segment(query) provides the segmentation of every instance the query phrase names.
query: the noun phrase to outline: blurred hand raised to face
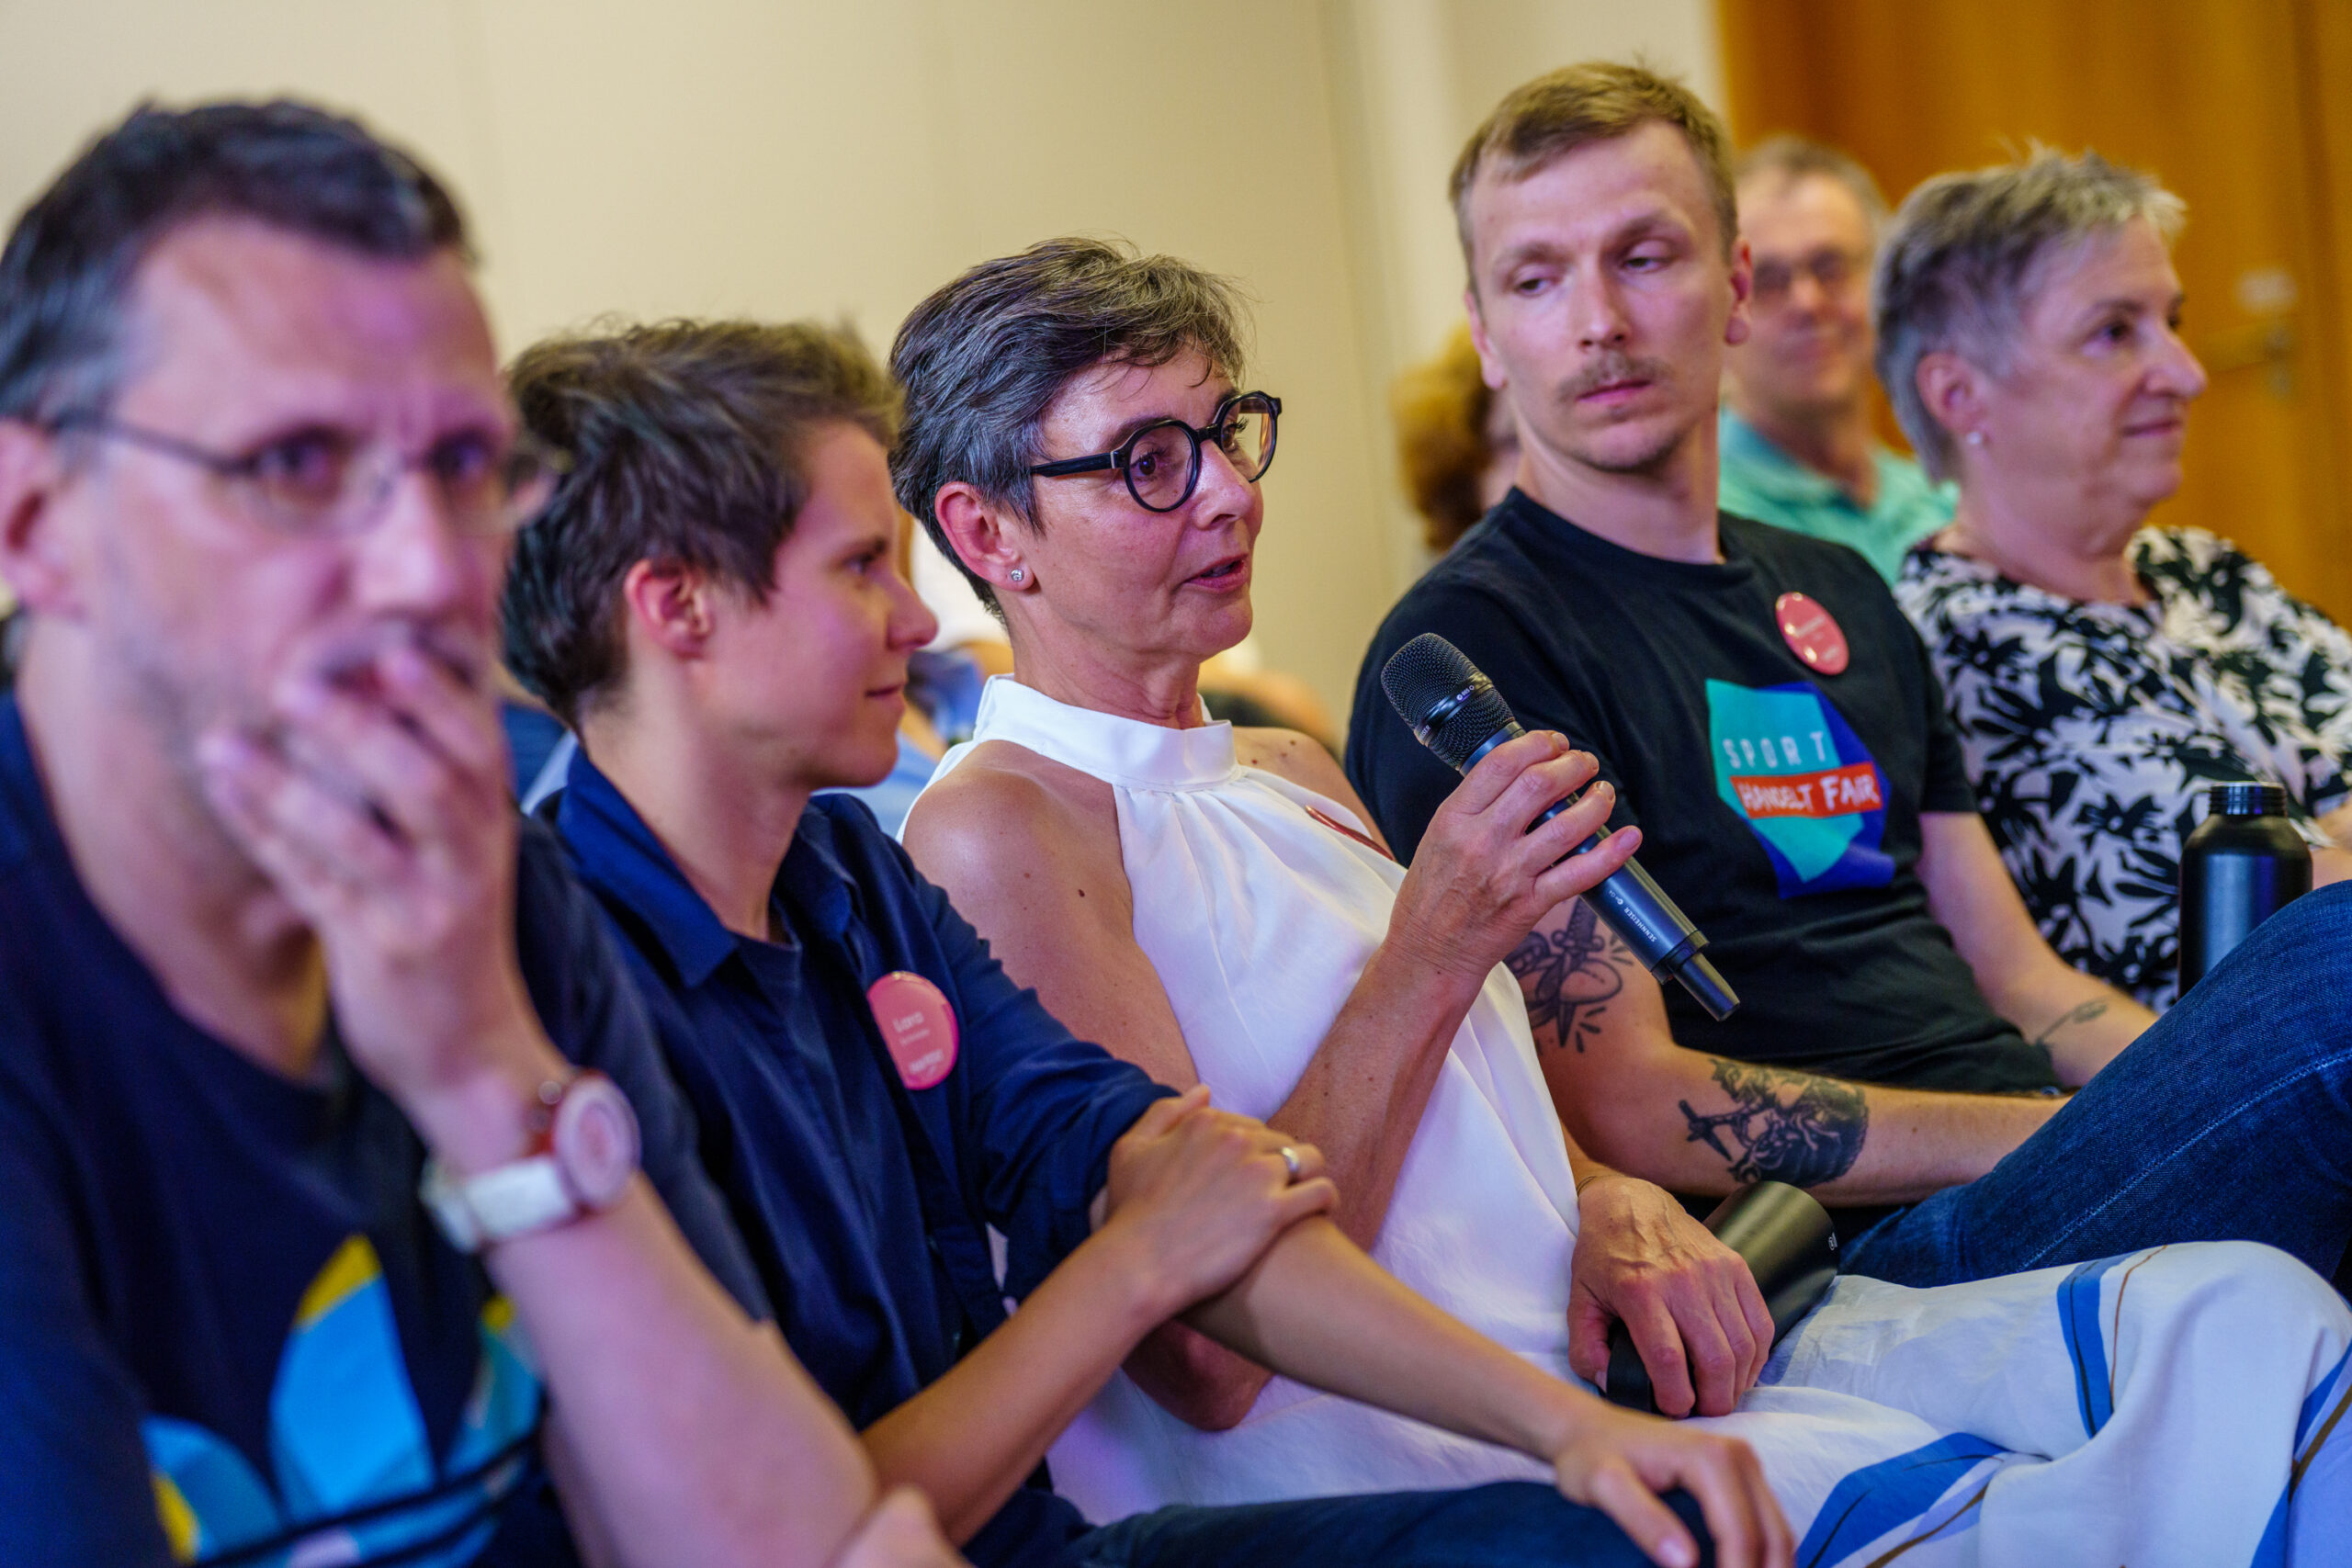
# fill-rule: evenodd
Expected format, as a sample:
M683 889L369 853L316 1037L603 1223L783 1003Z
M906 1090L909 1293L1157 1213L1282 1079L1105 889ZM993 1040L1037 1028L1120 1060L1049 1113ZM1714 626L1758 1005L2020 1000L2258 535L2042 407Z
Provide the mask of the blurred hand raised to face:
M428 1092L473 1069L483 1043L532 1029L513 954L514 825L491 680L494 602L509 530L545 486L537 474L509 493L516 434L485 321L458 254L380 260L244 220L198 220L167 234L141 265L126 325L135 367L111 406L55 440L89 442L86 458L50 496L51 538L74 587L43 611L68 623L105 697L81 722L143 726L169 768L194 784L225 833L321 939L346 1047L392 1093Z

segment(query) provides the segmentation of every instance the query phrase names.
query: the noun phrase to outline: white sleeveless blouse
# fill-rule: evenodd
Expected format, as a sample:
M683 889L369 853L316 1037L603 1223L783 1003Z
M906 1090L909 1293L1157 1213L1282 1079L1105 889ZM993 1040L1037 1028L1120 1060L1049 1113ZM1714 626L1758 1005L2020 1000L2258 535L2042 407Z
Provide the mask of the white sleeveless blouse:
M1178 730L1067 705L1001 676L987 683L973 740L948 751L933 778L944 777L981 740L1007 740L1111 784L1135 912L1135 938L1159 975L1199 1073L1217 1105L1262 1119L1287 1099L1386 931L1403 869L1354 834L1368 830L1348 807L1260 769L1239 766L1229 724ZM1569 1376L1566 1314L1577 1209L1563 1134L1539 1068L1516 982L1498 965L1456 1034L1405 1162L1373 1257L1399 1279L1463 1322L1559 1375ZM1120 1373L1050 1451L1056 1487L1098 1522L1173 1502L1228 1503L1548 1475L1535 1461L1277 1378L1238 1429L1204 1434L1167 1413Z

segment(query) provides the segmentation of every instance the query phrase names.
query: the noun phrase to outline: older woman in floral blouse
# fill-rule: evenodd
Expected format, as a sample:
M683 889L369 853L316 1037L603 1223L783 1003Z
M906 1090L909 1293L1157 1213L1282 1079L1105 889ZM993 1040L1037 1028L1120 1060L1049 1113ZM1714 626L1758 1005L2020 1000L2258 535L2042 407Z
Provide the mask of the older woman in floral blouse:
M2168 253L2184 205L2149 178L2087 153L2075 160L2043 152L2025 163L1929 180L1902 206L1878 273L1879 367L1905 428L1931 472L1961 487L1955 521L1913 552L1895 588L1947 684L1987 824L2046 938L2068 961L2159 1008L2171 1000L2177 961L2177 885L2181 841L2201 816L2205 783L2254 778L2283 784L2324 882L2352 872L2352 638L2228 542L2194 529L2147 527L2147 513L2178 490L2185 416L2206 375L2177 333L2182 294Z

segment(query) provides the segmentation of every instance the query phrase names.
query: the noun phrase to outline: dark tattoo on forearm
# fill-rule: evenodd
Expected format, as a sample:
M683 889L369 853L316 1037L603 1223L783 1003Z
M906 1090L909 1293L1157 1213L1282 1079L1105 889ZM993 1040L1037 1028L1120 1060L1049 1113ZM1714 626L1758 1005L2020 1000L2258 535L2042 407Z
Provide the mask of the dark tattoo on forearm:
M2087 1022L2101 1016L2109 1010L2108 1001L2098 998L2091 998L2076 1005L2047 1026L2030 1042L2034 1046L2048 1052L2052 1038L2059 1031L2072 1024Z
M1592 908L1580 899L1574 903L1566 926L1556 932L1532 931L1509 956L1507 964L1521 982L1532 1028L1540 1041L1548 1033L1553 1042L1584 1051L1587 1039L1598 1033L1607 1004L1621 992L1624 980L1619 963L1633 961L1614 935L1600 923Z
M1731 1100L1733 1110L1703 1115L1685 1100L1679 1102L1689 1124L1689 1142L1703 1142L1728 1161L1731 1177L1744 1183L1772 1179L1804 1188L1832 1181L1852 1168L1866 1138L1869 1107L1861 1090L1835 1080L1715 1058L1712 1075Z

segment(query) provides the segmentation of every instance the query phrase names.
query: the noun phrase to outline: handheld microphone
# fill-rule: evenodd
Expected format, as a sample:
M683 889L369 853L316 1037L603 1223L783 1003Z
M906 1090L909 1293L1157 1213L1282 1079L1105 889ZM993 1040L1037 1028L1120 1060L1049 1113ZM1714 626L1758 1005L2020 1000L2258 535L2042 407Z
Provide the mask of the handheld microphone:
M1442 760L1465 775L1493 748L1525 733L1492 683L1458 649L1435 633L1423 633L1405 644L1385 665L1381 682L1392 704L1418 739ZM1701 952L1707 940L1636 862L1631 860L1585 896L1610 927L1661 981L1671 976L1718 1021L1739 1006L1736 993ZM1555 803L1531 824L1530 831L1568 807L1575 796ZM1596 831L1575 852L1589 851L1601 840Z

